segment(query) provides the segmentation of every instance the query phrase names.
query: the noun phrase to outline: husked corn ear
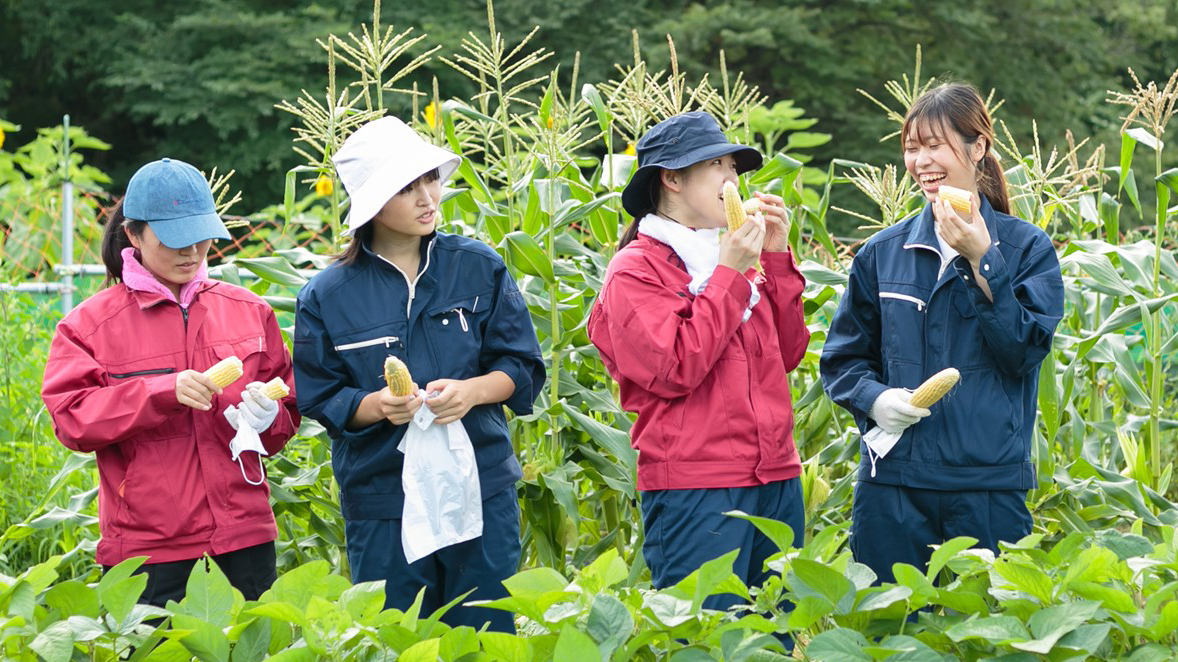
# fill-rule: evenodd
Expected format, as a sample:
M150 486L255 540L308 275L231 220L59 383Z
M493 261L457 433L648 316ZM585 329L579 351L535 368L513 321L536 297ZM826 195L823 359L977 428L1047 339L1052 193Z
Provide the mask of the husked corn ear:
M222 360L202 373L209 378L220 388L224 388L243 376L243 365L241 360L237 356L232 356Z
M960 380L960 372L954 368L947 368L932 376L917 388L912 395L909 402L913 406L927 408L943 397Z
M394 356L388 356L385 361L384 366L384 371L387 384L393 395L400 396L410 395L413 390L411 377L406 365L398 358Z
M289 395L290 391L288 387L281 377L276 377L263 385L262 392L265 396L273 400L279 400Z
M731 182L726 182L722 189L727 225L729 232L734 231L740 228L745 221L746 213L737 187Z
M946 185L940 185L937 192L938 197L948 201L956 211L967 214L971 213L972 209L972 194L968 191L958 188Z

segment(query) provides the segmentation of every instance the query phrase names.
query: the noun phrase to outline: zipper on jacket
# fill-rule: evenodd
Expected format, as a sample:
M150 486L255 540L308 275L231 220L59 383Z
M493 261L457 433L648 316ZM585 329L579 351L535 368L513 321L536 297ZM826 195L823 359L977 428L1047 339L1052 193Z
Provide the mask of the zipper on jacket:
M432 248L436 238L430 240L430 242L427 248L426 262L414 279L410 279L404 271L390 260L379 255L379 257L395 268L405 279L408 287L408 297L406 311L406 319L410 318L412 303L414 299L416 286L418 281L421 277L429 268L432 255Z
M138 376L165 374L174 373L174 368L161 368L159 369L152 369L137 371L126 373L110 373L110 378L128 378Z
M907 301L915 304L918 311L923 311L924 307L927 305L926 302L916 297L899 293L880 291L879 295L881 299L887 298Z
M189 312L187 307L181 307L182 314L184 326L185 330L187 330Z
M401 338L394 336L387 336L377 338L334 346L335 351L344 351L383 344L387 349L391 344L399 342Z

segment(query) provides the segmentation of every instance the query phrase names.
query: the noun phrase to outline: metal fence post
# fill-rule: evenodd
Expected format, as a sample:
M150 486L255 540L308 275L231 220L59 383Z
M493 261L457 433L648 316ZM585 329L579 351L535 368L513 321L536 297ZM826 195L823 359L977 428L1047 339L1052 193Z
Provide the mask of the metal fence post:
M70 156L69 115L65 114L63 118L63 168L64 172L62 190L62 234L61 265L66 267L63 276L63 288L61 292L61 298L63 316L73 308L73 289L74 279L72 274L73 260L74 219L73 210L73 187L70 171Z

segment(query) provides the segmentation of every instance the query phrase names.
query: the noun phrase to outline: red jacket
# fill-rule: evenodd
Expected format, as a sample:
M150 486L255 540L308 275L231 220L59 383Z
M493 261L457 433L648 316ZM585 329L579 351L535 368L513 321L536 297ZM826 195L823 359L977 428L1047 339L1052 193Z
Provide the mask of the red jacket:
M96 453L100 481L99 514L101 536L96 561L110 566L133 556L150 555L150 564L197 558L205 553L220 554L273 540L278 536L267 485L248 485L228 448L234 432L222 414L227 405L238 404L245 384L281 376L293 390L292 363L271 307L251 292L224 282L202 283L187 311L159 293L132 290L123 283L100 291L69 313L57 326L41 390L60 442L76 451ZM231 354L244 362L244 376L214 397L212 409L204 413L177 403L175 392L176 373L186 369L204 370ZM282 401L276 421L261 438L270 454L280 451L297 429L300 420L293 393ZM246 452L240 457L251 479L257 480L256 453Z
M587 330L611 375L619 382L622 407L638 414L630 434L638 455L638 488L644 490L753 486L796 477L801 468L792 433L794 422L787 373L800 363L809 340L800 296L805 284L789 253L763 253L764 281L757 284L762 298L745 324L741 321L752 293L746 276L720 265L697 298L688 293L689 274L670 247L641 235L612 259L601 293L590 314Z

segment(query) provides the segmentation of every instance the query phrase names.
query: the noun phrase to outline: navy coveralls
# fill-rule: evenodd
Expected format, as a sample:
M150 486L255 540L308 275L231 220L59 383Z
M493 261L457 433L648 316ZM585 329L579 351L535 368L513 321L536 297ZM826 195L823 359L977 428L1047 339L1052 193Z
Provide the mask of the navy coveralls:
M299 410L324 425L332 440L332 464L340 489L340 507L345 521L348 553L353 582L386 580L386 607L409 608L421 587L427 587L422 612L427 614L469 590L476 589L466 600L491 599L507 595L500 582L516 572L520 555L519 514L515 485L522 473L510 440L503 405L522 415L529 413L546 377L533 325L522 295L499 255L479 241L437 232L422 239L421 265L415 284L395 266L371 252L367 246L353 265L334 264L316 276L298 294L294 343L294 366ZM382 365L389 354L402 358L419 387L439 378L466 379L501 370L513 380L516 390L506 402L473 407L462 420L474 448L483 499L484 535L446 548L406 565L399 533L404 499L401 477L404 455L396 449L408 425L395 426L384 420L354 431L346 427L364 396L385 387ZM514 631L510 615L497 610L457 606L443 618L448 624L478 627L490 620L492 629Z
M854 259L845 292L831 325L820 361L821 376L829 397L852 413L862 434L876 425L867 415L876 398L888 387L916 388L922 381L946 367L958 368L962 380L949 396L932 407L932 415L909 427L887 456L877 461L874 477L864 443L854 499L851 544L856 559L872 568L881 581L893 581L892 563L900 562L925 567L933 545L963 534L996 551L998 540L1014 541L1031 532L1031 518L1025 504L1026 491L1037 484L1030 452L1037 402L1038 368L1051 348L1054 331L1063 313L1063 284L1056 252L1047 235L1033 224L994 210L982 195L980 210L992 239L979 267L994 297L991 303L977 284L968 261L959 255L938 278L941 262L931 206L871 238Z

